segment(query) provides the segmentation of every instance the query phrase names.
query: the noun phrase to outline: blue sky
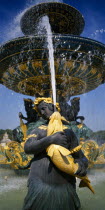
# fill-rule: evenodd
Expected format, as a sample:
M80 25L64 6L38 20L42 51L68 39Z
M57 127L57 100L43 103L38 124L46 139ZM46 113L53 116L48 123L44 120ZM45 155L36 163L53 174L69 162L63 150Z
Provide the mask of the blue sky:
M102 0L96 2L96 0L87 0L89 1L81 0L64 0L63 2L71 5L78 9L82 14L85 20L85 25L84 32L80 35L82 36L97 40L105 44L105 2ZM20 17L23 11L27 8L37 3L44 2L41 0L38 1L34 0L1 0L0 3L0 44L1 44L16 37L23 36L22 32L20 30L19 23ZM80 96L80 115L84 115L85 119L84 123L94 131L101 130L105 130L105 83L96 89L86 94ZM1 85L0 86L0 129L4 129L8 128L12 129L19 125L18 112L20 111L25 113L23 102L23 98L30 98L30 97L19 94L12 91Z

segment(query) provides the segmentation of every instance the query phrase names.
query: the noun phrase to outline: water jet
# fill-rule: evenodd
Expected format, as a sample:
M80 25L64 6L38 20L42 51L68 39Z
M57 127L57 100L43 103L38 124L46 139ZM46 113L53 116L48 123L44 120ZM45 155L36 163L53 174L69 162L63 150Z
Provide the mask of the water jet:
M21 28L25 36L10 41L1 46L0 51L0 83L4 85L8 88L13 90L16 92L32 96L47 96L51 95L50 74L48 56L48 52L46 40L46 33L39 36L36 27L42 16L48 15L52 30L53 34L54 60L56 83L57 96L62 96L66 97L78 95L88 92L96 88L100 85L105 82L105 63L104 59L105 55L105 45L99 42L86 38L79 36L83 30L84 26L84 20L82 15L75 8L63 3L59 3L51 2L49 3L43 3L32 7L26 11L21 20Z
M34 6L28 9L24 14L20 22L21 29L25 36L9 41L0 47L0 83L12 90L19 93L31 96L42 96L47 97L53 95L52 91L51 82L50 64L49 60L48 37L52 39L53 47L53 62L55 70L56 89L57 95L57 101L59 101L63 98L68 98L72 96L78 95L89 92L105 82L105 45L99 42L84 37L78 36L82 33L85 24L84 19L80 12L73 7L63 3L52 2L48 3L42 3ZM13 148L18 148L17 151L19 151L19 160L14 163L13 166L14 168L17 163L16 168L18 168L18 163L21 165L27 165L27 161L28 163L32 157L26 157L24 164L21 160L20 150L24 153L23 146L15 142L14 144L10 144L7 150L7 156L12 154L14 156L16 155ZM44 16L48 16L51 27L52 33L47 35L44 27L39 28L39 24ZM5 151L1 149L2 156ZM85 151L88 144L87 141L86 147L84 146ZM104 149L102 152L104 153Z

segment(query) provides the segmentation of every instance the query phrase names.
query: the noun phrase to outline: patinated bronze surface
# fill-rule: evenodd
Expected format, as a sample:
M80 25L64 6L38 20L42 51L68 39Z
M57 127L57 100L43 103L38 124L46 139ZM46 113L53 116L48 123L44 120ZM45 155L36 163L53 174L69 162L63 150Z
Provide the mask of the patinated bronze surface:
M54 53L54 58L56 81L56 85L57 95L64 96L69 96L78 95L93 90L101 84L105 82L105 67L104 63L105 45L95 41L85 38L74 36L70 36L65 35L59 36L53 35ZM51 95L50 72L48 57L48 51L46 42L46 36L33 36L30 41L30 37L22 37L11 41L2 46L0 53L0 83L13 90L20 93L27 95L34 96L36 93L36 96L47 96Z
M67 34L80 35L82 32L84 28L84 19L80 12L78 10L71 6L63 3L54 2L50 2L48 3L42 3L34 6L27 10L23 16L21 20L21 28L24 34L27 35L38 34L37 27L38 24L42 17L46 15L49 17L49 21L51 25L52 31L54 33Z
M56 81L56 85L57 97L68 97L85 93L90 91L96 88L101 84L105 82L105 63L104 59L105 51L105 45L102 44L93 40L77 36L82 32L84 25L84 20L82 16L79 11L72 7L66 4L50 2L51 3L43 3L32 7L26 11L21 20L21 26L22 30L27 36L21 37L14 40L10 41L3 45L0 49L0 83L4 85L8 88L13 90L16 92L32 96L43 96L47 97L52 95L51 81L51 77L49 61L49 57L47 41L47 34L39 35L38 36L36 27L38 23L44 15L48 16L52 28L52 32L57 33L52 36L54 52L54 60Z

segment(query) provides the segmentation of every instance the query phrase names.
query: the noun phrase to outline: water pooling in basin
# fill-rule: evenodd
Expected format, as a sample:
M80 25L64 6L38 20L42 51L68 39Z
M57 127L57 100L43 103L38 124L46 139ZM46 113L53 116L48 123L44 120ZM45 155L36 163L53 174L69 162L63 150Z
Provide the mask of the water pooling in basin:
M16 174L15 173L14 171L10 169L6 169L0 168L0 192L0 206L1 210L9 210L14 209L18 210L22 209L23 203L24 198L27 192L27 188L26 186L27 180L27 176L20 176ZM105 194L105 170L104 168L102 169L93 169L90 171L89 178L92 182L92 184L95 190L95 195L94 195L87 189L82 189L78 188L78 179L77 182L77 192L79 197L81 201L82 206L82 210L100 210L98 209L104 210L105 204L104 196ZM8 177L6 181L5 179L5 175L6 176Z

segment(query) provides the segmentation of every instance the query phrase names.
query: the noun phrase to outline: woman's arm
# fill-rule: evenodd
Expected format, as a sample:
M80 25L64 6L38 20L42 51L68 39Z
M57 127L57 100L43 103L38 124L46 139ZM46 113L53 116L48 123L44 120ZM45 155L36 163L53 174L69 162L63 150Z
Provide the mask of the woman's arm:
M32 154L36 155L45 150L49 145L53 144L62 145L60 146L65 146L67 143L67 139L64 133L65 132L58 132L52 135L48 136L47 135L46 137L47 133L45 130L41 130L37 128L33 130L28 137L24 147L25 152L28 154Z
M37 128L35 129L28 135L27 140L24 146L25 153L28 154L32 154L36 155L43 151L44 150L51 144L51 140L50 136L46 136L41 138L40 136L45 136L42 134L46 131L41 130Z

